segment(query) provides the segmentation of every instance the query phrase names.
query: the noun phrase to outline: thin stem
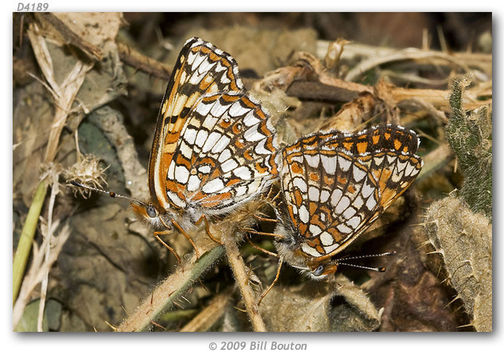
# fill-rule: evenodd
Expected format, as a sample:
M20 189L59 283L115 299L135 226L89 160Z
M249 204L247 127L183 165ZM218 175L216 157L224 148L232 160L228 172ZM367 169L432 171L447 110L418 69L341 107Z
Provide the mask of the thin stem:
M28 258L30 254L34 236L37 228L38 221L47 191L47 181L41 181L36 190L35 195L26 218L16 251L14 256L13 265L13 303L16 300L24 274Z
M265 332L267 331L263 320L259 313L257 304L254 293L249 285L249 283L245 264L239 252L236 240L230 232L226 232L222 238L226 252L229 264L233 272L237 284L239 288L254 331L259 332Z
M44 262L49 262L53 233L53 213L55 201L57 195L59 191L58 177L53 175L52 177L51 192L49 199L47 231L46 237L47 245L44 251ZM47 267L44 272L41 283L39 310L38 318L37 323L37 332L43 332L43 318L46 300L48 284L49 273L50 267Z

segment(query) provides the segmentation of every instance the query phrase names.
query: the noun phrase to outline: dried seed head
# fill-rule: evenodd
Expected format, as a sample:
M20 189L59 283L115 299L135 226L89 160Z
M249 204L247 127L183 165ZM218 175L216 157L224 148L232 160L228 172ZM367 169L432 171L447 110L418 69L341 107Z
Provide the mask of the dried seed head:
M103 168L100 164L100 159L90 153L81 157L80 160L64 171L64 176L67 182L75 181L82 184L102 189L104 184L106 185L107 183L104 177L104 173L107 168ZM74 193L79 192L85 199L91 194L91 190L81 187L74 187Z

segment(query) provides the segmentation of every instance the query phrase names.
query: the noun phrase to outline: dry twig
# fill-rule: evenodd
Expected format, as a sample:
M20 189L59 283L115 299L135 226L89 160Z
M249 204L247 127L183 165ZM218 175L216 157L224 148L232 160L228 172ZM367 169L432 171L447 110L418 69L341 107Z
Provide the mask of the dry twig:
M66 43L71 44L82 50L84 53L92 59L100 62L103 58L102 52L100 48L90 43L81 37L73 31L62 21L58 17L51 13L38 12L40 13L35 13L36 18L40 21L46 21L57 30L57 31L63 38Z
M139 70L148 74L151 74L159 78L167 80L170 78L171 69L164 64L142 54L136 50L123 43L117 42L120 59L127 64Z
M258 310L258 307L255 295L249 284L249 277L243 260L239 252L237 241L234 233L227 231L222 238L226 252L229 264L232 270L241 294L254 331L259 332L265 332L267 331L263 320Z
M215 296L207 307L206 307L195 317L182 328L179 332L199 332L206 331L223 315L225 310L227 307L231 297L232 292L231 289L228 289Z

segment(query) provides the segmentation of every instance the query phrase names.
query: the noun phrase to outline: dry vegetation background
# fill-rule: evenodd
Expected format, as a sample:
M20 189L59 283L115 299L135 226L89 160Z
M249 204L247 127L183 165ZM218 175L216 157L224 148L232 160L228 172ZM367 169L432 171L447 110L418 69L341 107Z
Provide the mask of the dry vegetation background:
M14 326L17 331L253 331L492 331L491 169L492 163L492 53L491 14L485 13L284 13L167 14L155 13L14 14L13 43L13 190ZM68 179L77 179L146 200L148 196L146 168L159 105L172 67L184 40L197 35L231 54L237 60L245 85L268 108L284 144L323 127L351 130L382 122L398 123L414 129L422 139L420 151L426 165L413 187L390 208L350 249L357 254L396 251L397 255L365 263L388 267L384 274L344 268L328 281L314 282L285 265L278 283L258 307L245 295L256 297L274 279L278 260L257 250L247 241L238 243L242 261L229 268L224 249L207 239L203 230L192 235L204 256L196 262L189 244L178 232L166 238L184 258L180 267L173 256L153 238L151 229L135 220L126 201L89 193L86 200L65 184ZM271 237L254 235L250 241L274 252ZM248 218L255 212L269 213L258 204L251 204L235 217ZM242 222L224 220L215 231L238 231ZM273 231L269 223L247 224L262 232Z

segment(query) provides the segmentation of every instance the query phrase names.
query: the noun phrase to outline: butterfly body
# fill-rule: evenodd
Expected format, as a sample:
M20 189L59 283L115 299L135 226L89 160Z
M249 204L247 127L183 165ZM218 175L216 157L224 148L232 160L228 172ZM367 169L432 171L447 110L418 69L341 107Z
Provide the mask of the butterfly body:
M415 154L419 144L418 138L414 132L395 125L382 125L353 134L349 134L336 131L308 135L282 151L283 162L280 174L282 193L279 206L275 207L280 221L275 232L283 235L275 244L280 254L293 266L307 271L316 278L325 276L336 271L338 264L336 257L373 223L385 209L411 185L422 167L422 160Z

